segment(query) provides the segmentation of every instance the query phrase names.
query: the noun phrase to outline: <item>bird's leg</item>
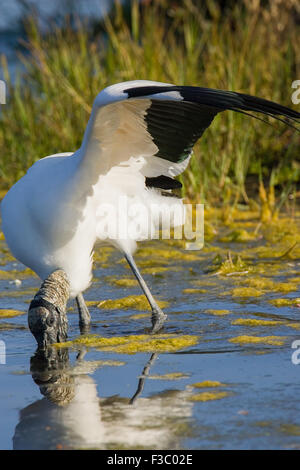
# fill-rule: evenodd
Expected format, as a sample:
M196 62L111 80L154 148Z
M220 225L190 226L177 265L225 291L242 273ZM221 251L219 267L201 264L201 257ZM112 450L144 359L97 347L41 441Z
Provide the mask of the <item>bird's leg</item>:
M150 358L145 367L144 368L139 380L137 389L135 393L131 399L130 398L129 404L133 405L142 392L144 388L145 379L146 379L149 374L150 370L150 368L153 364L158 356L158 354L157 353L153 353Z
M89 311L87 307L83 296L81 292L80 294L77 295L76 300L77 305L79 314L79 324L80 328L84 330L85 328L89 326L91 319Z
M146 283L142 277L139 271L131 254L123 253L128 263L148 300L152 310L152 326L151 333L155 333L160 330L163 324L167 317L160 308L151 293Z

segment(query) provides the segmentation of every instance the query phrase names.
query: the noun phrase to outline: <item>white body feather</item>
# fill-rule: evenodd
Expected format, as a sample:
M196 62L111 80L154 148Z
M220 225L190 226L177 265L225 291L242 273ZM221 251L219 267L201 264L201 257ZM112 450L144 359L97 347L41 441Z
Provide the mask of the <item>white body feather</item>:
M139 81L112 86L102 91L95 100L92 113L85 134L82 146L77 152L52 155L37 161L19 181L8 192L1 204L3 230L7 243L15 257L38 274L43 280L55 269L61 268L65 271L70 282L71 296L74 297L87 288L91 280L92 266L92 251L97 239L109 241L123 251L131 253L136 249L136 240L149 238L149 213L153 215L151 231L159 226L159 214L170 207L175 211L182 208L182 200L171 197L163 197L158 190L145 188L145 176L175 176L184 170L188 162L174 163L154 156L157 148L147 131L143 118L150 101L135 99L125 101L126 97L122 90L132 85L139 86L159 83ZM129 208L134 204L142 204L149 210L140 221L142 226L138 237L123 238L103 230L101 207L106 204L116 208L117 218L120 198L126 198ZM179 99L177 92L161 94L163 99ZM111 228L115 223L111 219Z

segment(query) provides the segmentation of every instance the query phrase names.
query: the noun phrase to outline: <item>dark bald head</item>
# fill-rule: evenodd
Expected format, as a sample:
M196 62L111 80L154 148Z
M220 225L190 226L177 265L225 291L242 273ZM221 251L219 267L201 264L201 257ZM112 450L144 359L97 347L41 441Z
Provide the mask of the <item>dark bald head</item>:
M69 296L69 282L65 273L63 270L56 270L47 277L43 282L41 287L30 304L28 312L28 324L30 330L36 339L39 349L44 349L49 345L58 342L66 341L68 324L66 312L66 306Z

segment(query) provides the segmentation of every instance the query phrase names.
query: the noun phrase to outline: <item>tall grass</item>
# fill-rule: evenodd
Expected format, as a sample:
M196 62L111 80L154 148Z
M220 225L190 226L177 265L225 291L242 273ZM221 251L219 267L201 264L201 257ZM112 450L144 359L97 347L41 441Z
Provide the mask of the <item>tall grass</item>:
M221 9L215 0L200 2L185 0L181 2L160 1L139 3L132 0L128 17L119 3L115 3L114 12L101 23L96 35L91 29L78 21L75 29L66 20L64 27L50 27L50 34L41 34L33 17L27 21L28 40L26 44L29 53L22 58L26 72L11 85L3 56L2 62L9 87L9 99L0 116L0 186L7 187L24 174L29 166L39 158L56 152L73 151L79 148L94 98L106 85L133 79L145 79L231 90L253 94L291 106L292 82L300 76L299 28L296 21L296 0L276 0L263 7L258 0L233 3L230 9ZM200 200L225 200L233 195L246 200L251 189L251 174L272 180L272 184L290 185L300 177L299 152L299 137L290 129L278 123L274 127L230 111L217 116L213 124L205 133L197 145L189 169L181 176L187 197Z

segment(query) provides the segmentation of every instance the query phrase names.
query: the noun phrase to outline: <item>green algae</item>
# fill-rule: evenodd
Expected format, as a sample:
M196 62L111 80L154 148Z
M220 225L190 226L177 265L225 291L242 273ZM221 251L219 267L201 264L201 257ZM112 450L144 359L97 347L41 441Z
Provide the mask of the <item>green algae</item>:
M213 388L217 387L226 386L226 384L224 384L218 381L206 380L202 382L199 382L192 384L192 387L197 388Z
M225 236L219 238L219 241L225 243L233 243L231 242L240 243L246 243L257 239L257 235L253 233L249 233L247 230L243 229L235 229Z
M184 252L179 250L175 250L171 248L163 249L152 247L144 247L139 249L136 256L143 258L155 258L174 261L182 260L183 261L194 261L199 260L198 255L193 254L189 252Z
M182 292L186 294L203 294L207 292L207 289L191 288L185 288L187 289L183 289Z
M17 310L11 309L0 309L0 318L10 318L21 315L26 314L24 313L26 312Z
M149 274L154 276L157 275L167 272L171 271L170 270L168 267L156 266L154 267L148 267L142 268L143 275L144 274Z
M189 396L189 400L194 401L201 402L205 402L214 400L218 400L229 396L231 395L231 393L224 391L216 391L214 392L203 392L193 395L190 398Z
M294 276L296 277L292 277L288 279L288 283L289 282L295 283L300 285L300 276Z
M239 319L234 320L230 323L233 325L253 326L255 327L258 326L276 326L284 324L285 322L278 320L274 321L270 320L260 320L248 318L248 319L239 318Z
M113 352L123 354L134 354L140 352L174 352L194 345L198 343L198 337L193 335L167 335L159 334L154 336L148 335L132 335L120 337L102 337L95 335L82 336L72 341L68 341L63 343L56 343L55 347L78 347L85 346L94 347L100 350Z
M178 336L175 338L171 337L167 338L155 339L148 339L145 341L140 342L138 341L118 346L113 350L117 353L130 354L134 354L140 352L175 352L197 344L199 337L187 335L183 336Z
M277 244L285 245L285 246L294 244L296 242L300 242L299 222L289 217L282 217L274 223L267 224L263 226L263 234L265 239L272 245Z
M296 424L292 423L280 423L279 425L270 421L259 421L255 422L256 427L264 428L268 428L277 432L285 434L291 436L300 436L300 426Z
M28 329L23 325L15 324L14 323L0 322L0 330L5 331L5 330L9 330L20 329L24 330Z
M281 425L280 423L278 430L283 433L292 436L300 436L300 425L298 425L291 423L282 423Z
M21 271L17 270L10 270L8 271L4 270L0 270L0 280L9 280L24 279L31 276L35 276L35 274L31 269L27 268Z
M158 375L152 375L148 376L149 379L162 380L176 380L181 379L188 378L188 375L180 372L172 372L174 373L170 373Z
M162 265L162 260L160 259L152 259L154 258L147 259L143 258L138 260L138 264L140 268L149 267L161 267ZM128 264L125 265L125 267L130 269L130 268ZM123 260L120 260L120 263L123 263ZM171 266L168 267L171 269ZM126 262L125 260L124 262Z
M251 288L273 290L274 288L275 282L270 279L261 277L254 278L256 277L251 277L241 281L240 282L241 285L246 285Z
M196 286L210 287L214 287L218 286L218 283L214 281L212 281L206 278L207 279L200 279L194 280L193 279L192 284Z
M0 280L15 280L16 278L16 276L14 272L8 271L0 270Z
M229 251L225 259L219 254L214 258L211 265L210 270L216 274L220 275L237 274L247 274L252 268L242 259L240 255L236 255L232 257L231 253Z
M300 330L300 322L296 323L280 320L257 320L253 318L236 318L238 319L232 321L231 323L232 325L251 326L255 327L266 326L270 327L275 326L284 326L289 328L293 328L296 330Z
M100 301L98 300L85 300L86 305L89 307L94 307L98 305Z
M0 297L3 298L7 297L10 298L30 297L33 297L36 292L37 292L37 288L30 287L30 288L14 290L4 290L1 292L0 293Z
M263 292L253 287L242 287L238 288L233 288L230 293L233 297L258 297L264 294ZM224 295L228 295L227 291Z
M236 343L241 345L250 344L260 344L275 345L280 346L284 344L286 338L285 337L273 336L268 336L260 337L254 336L242 335L229 339L228 341L232 343Z
M130 319L137 320L145 318L149 318L149 314L147 313L141 313L143 314L138 314L132 315L128 318Z
M286 298L281 298L277 299L273 299L268 301L268 302L277 307L288 306L299 306L300 304L300 298L292 298L294 299Z
M114 248L110 246L99 246L101 247L97 247L93 254L93 258L94 262L101 264L105 264L109 261L110 257L114 250Z
M120 367L126 365L126 362L122 361L114 360L95 360L91 361L85 361L82 363L82 367L84 372L89 368L94 369L94 370L100 367ZM81 365L80 363L77 363L74 372L75 375L77 375ZM72 370L71 373L72 375Z
M246 285L251 288L261 289L262 291L279 292L290 292L298 290L298 282L290 280L286 282L281 282L272 280L268 278L260 277L250 277L240 282L241 285Z
M208 314L216 316L223 316L227 315L231 313L229 310L223 309L208 309L203 312L206 314Z
M110 310L119 309L127 309L129 308L137 310L152 310L145 296L143 295L130 295L124 298L114 299L110 299L101 301L97 305L98 308L105 309L112 309ZM168 307L169 303L170 302L164 301L158 301L158 305L162 308Z
M105 279L105 281L109 283L118 287L126 287L126 288L130 287L134 287L138 286L138 282L136 279L130 278L124 278L116 279L115 277L111 276L106 276Z
M212 241L216 236L218 232L217 231L216 227L211 223L207 221L205 221L204 224L204 237L206 241Z

